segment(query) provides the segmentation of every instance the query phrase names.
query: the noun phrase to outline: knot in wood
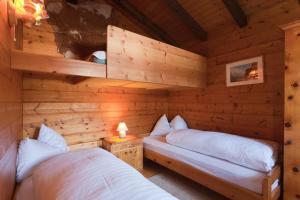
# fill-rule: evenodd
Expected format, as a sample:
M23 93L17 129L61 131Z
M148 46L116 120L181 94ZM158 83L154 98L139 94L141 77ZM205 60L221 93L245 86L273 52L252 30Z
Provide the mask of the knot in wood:
M299 86L297 82L295 82L290 86L294 87L298 87Z
M292 171L296 173L300 172L298 171L300 170L296 167L293 167Z
M289 140L285 143L285 145L289 145L293 143L291 142L293 141Z
M291 127L291 123L290 122L286 122L285 124L284 122L284 126L287 128Z
M293 95L289 95L288 98L288 100L292 100L294 96Z

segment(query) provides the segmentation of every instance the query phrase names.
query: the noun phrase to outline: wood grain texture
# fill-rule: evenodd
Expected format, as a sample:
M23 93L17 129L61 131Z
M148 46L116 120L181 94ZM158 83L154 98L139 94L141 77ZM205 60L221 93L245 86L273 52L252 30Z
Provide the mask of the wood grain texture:
M254 138L268 139L280 142L283 142L283 120L284 82L284 35L282 30L278 26L296 19L300 16L300 8L295 1L271 2L267 3L258 0L254 2L249 2L239 1L241 6L249 16L248 26L241 30L234 24L227 23L226 27L221 26L210 33L209 41L206 44L208 51L208 64L207 71L208 87L205 89L193 90L181 92L171 92L169 102L169 117L171 118L178 113L184 116L189 123L190 127L199 129L221 131ZM262 55L264 59L265 82L261 84L231 87L231 88L226 87L226 64L232 62ZM194 49L199 43L191 42L190 44L186 43L187 46L191 45ZM183 3L192 10L192 4ZM205 29L205 22L201 23ZM264 9L258 9L261 5ZM198 16L203 16L199 12ZM193 12L197 14L195 9Z
M0 31L1 29L0 38L0 200L7 200L11 198L14 190L16 165L17 143L21 136L22 118L22 97L21 93L22 91L21 87L22 83L21 76L18 72L13 72L10 68L10 49L12 45L12 41L10 29L8 26L7 17L7 0L2 0L0 3Z
M300 97L298 92L299 88L300 73L299 69L300 63L300 21L291 25L291 24L285 27L285 64L286 68L285 73L285 107L284 114L285 118L284 141L284 199L294 200L299 199L300 195L300 177L299 173L300 159L299 147L300 143L299 128L300 127L299 118L300 111L299 100L298 98Z
M104 148L109 151L117 157L127 163L133 167L138 170L142 170L143 168L143 139L132 135L128 135L124 138L120 139L119 136L109 137L104 139L103 142L103 148Z
M155 122L162 114L167 112L167 93L164 91L116 88L111 87L107 88L90 80L84 81L75 85L70 83L66 82L64 78L59 79L54 77L51 79L48 77L26 74L23 80L23 96L24 102L23 129L24 137L28 136L32 137L36 136L41 123L44 123L63 135L69 145L75 145L83 143L99 141L100 139L110 135L117 134L116 130L117 126L120 121L125 121L131 133L136 134L146 134L150 132Z
M128 31L112 26L108 26L107 35L107 78L135 81L155 83L184 86L193 87L206 87L206 58L202 56L172 46L137 34L132 32Z
M78 76L91 77L95 77L106 78L106 64L101 64L76 60L44 55L28 53L20 51L12 51L11 60L11 68L17 70L27 71L34 72L38 72L56 74L74 75Z

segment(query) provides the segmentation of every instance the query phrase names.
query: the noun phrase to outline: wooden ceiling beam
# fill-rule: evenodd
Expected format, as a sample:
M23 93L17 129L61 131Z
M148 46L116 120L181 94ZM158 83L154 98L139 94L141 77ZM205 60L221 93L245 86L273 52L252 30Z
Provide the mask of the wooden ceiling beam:
M178 46L177 42L167 34L167 33L154 23L145 15L134 7L129 1L125 0L107 0L107 2L111 4L113 6L118 8L126 14L130 15L132 17L141 25L147 29L163 41L172 45Z
M181 5L177 0L164 0L164 1L168 7L172 10L179 16L186 26L196 34L200 39L204 41L207 40L207 34L205 30L194 20L191 16Z
M238 0L223 0L223 2L227 9L230 13L236 22L238 24L240 28L247 26L248 23L246 14L244 12L237 1Z

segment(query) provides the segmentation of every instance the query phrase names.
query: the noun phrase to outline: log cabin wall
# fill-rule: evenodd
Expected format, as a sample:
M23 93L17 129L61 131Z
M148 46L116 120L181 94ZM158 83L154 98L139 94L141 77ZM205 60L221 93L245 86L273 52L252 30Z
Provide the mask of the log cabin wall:
M34 137L38 131L41 123L44 123L63 135L69 145L81 145L96 146L100 138L113 134L117 134L116 129L119 122L125 121L128 127L130 134L148 134L151 130L156 121L162 114L167 113L167 93L163 91L136 89L113 87L102 87L101 81L91 79L75 84L69 83L67 77L50 77L46 75L39 75L25 74L23 80L23 99L24 97L23 130L24 136Z
M6 200L11 198L14 188L15 182L15 178L17 146L18 141L21 137L22 125L22 85L21 74L10 71L10 50L12 38L11 39L11 34L7 19L7 0L0 0L0 31L1 29L0 38L0 200Z
M285 34L285 64L286 68L285 73L285 110L284 117L285 115L284 146L284 199L293 200L299 199L300 195L300 187L299 189L300 182L299 171L300 161L299 144L300 146L299 133L299 104L298 97L299 99L298 86L300 74L299 72L300 58L300 19L299 21L284 26Z
M244 28L239 28L233 20L227 24L218 26L218 29L211 32L206 43L192 42L186 43L186 48L192 48L197 49L197 45L202 46L206 46L208 57L207 77L209 86L205 89L200 89L170 93L169 102L169 117L172 118L175 114L180 114L187 120L190 127L199 129L221 131L250 137L268 139L278 141L282 141L283 137L283 116L284 74L284 33L278 26L299 18L300 14L300 8L297 1L279 1L270 7L269 5L258 7L255 12L250 12L251 7L244 10L249 10L248 17L248 26ZM262 55L264 58L264 83L260 84L243 86L226 87L226 64L232 62ZM190 13L196 15L195 10L191 9ZM198 47L199 51L204 47Z
M99 146L99 139L112 134L117 134L115 130L119 121L125 121L131 134L146 134L150 132L155 122L162 114L167 113L167 93L164 91L151 91L140 89L126 89L118 87L106 87L109 86L115 86L129 83L125 81L110 81L98 79L79 80L79 84L74 82L72 77L56 76L36 74L24 74L23 79L23 96L24 100L23 129L23 137L36 137L41 123L44 123L63 135L70 146L75 148L95 146ZM96 50L105 50L106 36L106 25L112 24L146 35L143 30L134 24L126 17L110 6L101 0L87 2L82 0L76 5L67 4L64 0L50 0L46 2L46 7L50 16L49 21L43 21L41 26L36 26L29 28L24 25L23 34L23 41L19 41L19 46L24 51L30 53L72 58L79 58L84 59L87 55Z

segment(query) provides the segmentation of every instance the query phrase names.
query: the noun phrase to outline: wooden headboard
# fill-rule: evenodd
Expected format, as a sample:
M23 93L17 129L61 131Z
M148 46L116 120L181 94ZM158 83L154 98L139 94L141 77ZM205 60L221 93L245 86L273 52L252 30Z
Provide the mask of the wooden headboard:
M0 71L0 200L6 200L11 199L14 189L15 181L16 161L17 147L18 141L21 135L22 119L22 98L21 94L22 92L21 88L22 84L21 75L10 70L10 50L12 38L11 39L10 29L7 22L7 0L0 0Z

